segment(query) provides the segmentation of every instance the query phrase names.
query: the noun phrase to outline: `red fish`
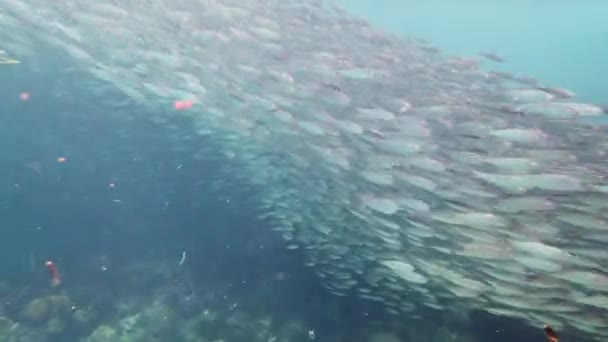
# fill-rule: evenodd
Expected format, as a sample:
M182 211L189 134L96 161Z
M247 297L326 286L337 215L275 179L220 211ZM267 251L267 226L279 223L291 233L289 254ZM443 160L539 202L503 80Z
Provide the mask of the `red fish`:
M555 332L551 326L547 325L545 325L544 328L544 330L547 336L548 340L548 342L559 342L559 338L556 332Z
M51 278L51 285L53 286L57 286L61 284L61 278L57 267L54 262L49 260L45 264L49 271Z

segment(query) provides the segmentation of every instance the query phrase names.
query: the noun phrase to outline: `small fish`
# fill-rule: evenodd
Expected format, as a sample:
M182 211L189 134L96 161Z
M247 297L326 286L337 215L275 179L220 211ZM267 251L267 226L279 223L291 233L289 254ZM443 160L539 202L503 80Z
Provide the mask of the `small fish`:
M178 266L181 267L182 267L186 260L186 251L183 251L182 254L182 256L179 262Z
M546 336L547 334L548 342L559 342L559 338L557 334L550 325L546 325L545 324L544 329Z
M340 87L334 84L329 83L326 83L322 84L326 87L327 87L335 91L336 91L340 92L341 91Z
M481 56L482 56L487 59L495 62L502 63L506 62L506 60L498 55L493 53L482 52L478 54Z
M431 53L436 54L440 53L440 50L438 48L430 46L421 46L420 49L427 52Z
M516 77L514 80L526 85L535 86L538 84L538 80L535 79L531 77L523 76L516 76Z
M576 95L574 92L567 89L562 88L542 87L535 87L538 89L546 92L562 99L570 99L575 97Z

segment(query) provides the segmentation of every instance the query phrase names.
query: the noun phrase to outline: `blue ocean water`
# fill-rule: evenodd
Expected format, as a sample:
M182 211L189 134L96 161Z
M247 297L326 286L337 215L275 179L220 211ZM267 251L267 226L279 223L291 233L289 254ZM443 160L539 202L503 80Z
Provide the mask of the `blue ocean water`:
M580 100L600 104L608 104L608 16L608 2L597 0L570 1L566 0L549 1L543 0L486 1L476 0L454 1L432 0L423 1L405 0L338 0L341 5L355 14L367 19L390 32L408 37L413 36L427 40L448 54L470 56L482 52L494 52L507 60L504 64L490 64L492 68L529 76L541 80L541 84L567 88L575 91Z

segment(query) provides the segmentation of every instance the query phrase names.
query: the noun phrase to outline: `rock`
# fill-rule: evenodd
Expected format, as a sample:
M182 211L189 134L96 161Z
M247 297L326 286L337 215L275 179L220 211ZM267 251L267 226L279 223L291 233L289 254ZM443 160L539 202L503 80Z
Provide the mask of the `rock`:
M80 327L84 327L88 326L92 322L96 315L93 311L89 310L78 309L73 312L72 317L73 320L76 326Z
M445 342L458 341L458 334L455 332L451 331L448 327L444 326L442 326L436 330L432 338L432 342Z
M2 316L0 316L0 341L7 341L13 327L15 323L13 321L6 317Z
M52 312L56 314L63 315L70 313L72 309L72 302L68 296L64 294L58 295L52 295L47 298L51 304Z
M86 339L85 342L114 342L118 340L118 334L115 329L109 326L105 325L101 325L93 331Z
M119 324L118 324L123 331L128 332L135 330L135 326L136 326L139 320L140 314L134 314L136 315L129 316L124 318L120 320Z
M395 333L391 332L378 332L373 334L368 338L368 342L401 342L401 340Z
M59 317L53 317L47 321L46 328L45 327L46 332L50 335L58 335L64 332L66 328L66 324L64 320Z
M157 340L163 336L167 335L173 326L172 321L174 314L162 301L156 301L136 312L133 311L128 315L119 320L116 325L118 337L117 342L127 341L132 342L145 342Z
M23 309L20 314L20 316L23 320L28 321L34 323L40 323L45 321L48 319L51 312L51 304L49 300L45 298L35 298L28 303Z
M207 340L202 334L200 327L200 320L195 318L188 320L184 323L182 328L178 330L182 341L187 342L207 342Z
M286 340L296 340L302 336L308 336L308 330L304 328L303 322L298 321L290 321L281 326L279 333L279 340L283 341Z

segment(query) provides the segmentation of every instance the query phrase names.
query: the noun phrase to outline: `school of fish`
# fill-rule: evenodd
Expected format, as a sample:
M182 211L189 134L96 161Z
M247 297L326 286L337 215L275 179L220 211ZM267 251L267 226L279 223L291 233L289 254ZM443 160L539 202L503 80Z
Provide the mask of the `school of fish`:
M0 47L31 69L45 63L39 47L49 45L64 55L67 73L80 75L83 89L98 96L100 105L112 101L103 93L109 88L127 95L131 102L121 105L146 107L156 114L142 119L168 126L176 114L189 120L191 131L216 143L214 147L232 165L225 174L255 187L259 213L292 247L301 249L327 289L337 295L352 295L383 303L392 314L407 313L422 308L464 311L477 309L503 316L521 318L540 328L545 324L600 340L608 339L608 199L608 131L589 119L606 114L599 106L577 102L572 91L540 85L530 78L488 70L499 57L450 57L423 41L394 37L328 3L314 0L165 0L83 1L0 0Z

